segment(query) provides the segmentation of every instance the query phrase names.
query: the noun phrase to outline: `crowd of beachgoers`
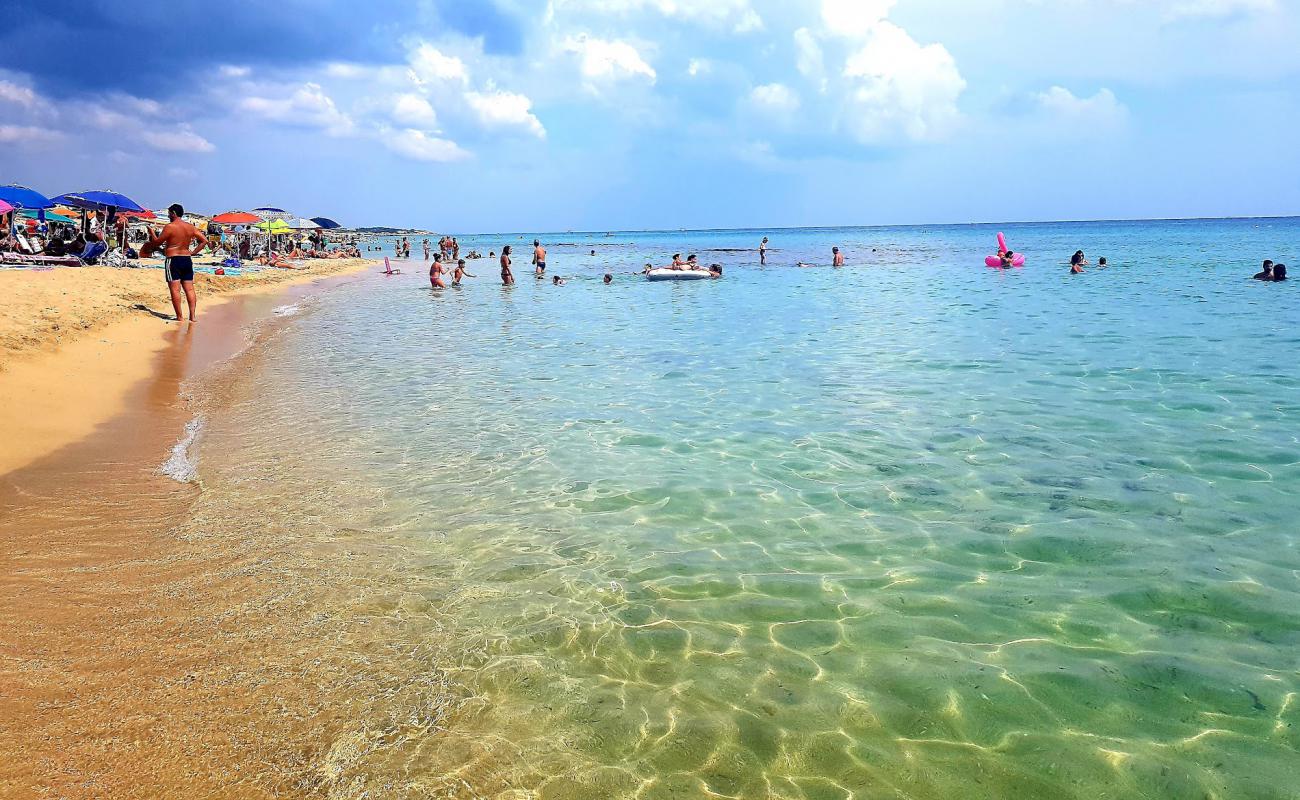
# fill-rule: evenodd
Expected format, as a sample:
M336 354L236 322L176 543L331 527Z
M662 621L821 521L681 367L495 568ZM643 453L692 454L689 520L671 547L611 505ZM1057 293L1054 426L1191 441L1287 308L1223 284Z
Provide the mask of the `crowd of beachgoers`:
M172 221L169 214L152 212L120 193L105 191L69 193L49 198L27 187L10 185L0 187L0 259L6 267L84 266L89 265L138 266L144 246ZM185 212L183 220L205 236L205 247L194 255L209 259L222 271L247 265L293 268L293 261L310 258L360 258L360 235L345 230L328 218L303 219L278 208L264 207L247 212L233 211L212 215Z

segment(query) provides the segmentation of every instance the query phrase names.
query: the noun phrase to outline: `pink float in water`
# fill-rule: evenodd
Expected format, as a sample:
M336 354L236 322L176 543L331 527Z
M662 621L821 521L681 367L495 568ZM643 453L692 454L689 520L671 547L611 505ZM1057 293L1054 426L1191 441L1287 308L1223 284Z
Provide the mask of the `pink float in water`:
M1002 267L1001 256L1007 252L1006 241L1003 232L997 233L998 245L998 255L995 256L991 255L986 257L986 266L993 268L998 268ZM1016 253L1012 259L1011 266L1019 268L1025 264L1025 256L1020 253Z

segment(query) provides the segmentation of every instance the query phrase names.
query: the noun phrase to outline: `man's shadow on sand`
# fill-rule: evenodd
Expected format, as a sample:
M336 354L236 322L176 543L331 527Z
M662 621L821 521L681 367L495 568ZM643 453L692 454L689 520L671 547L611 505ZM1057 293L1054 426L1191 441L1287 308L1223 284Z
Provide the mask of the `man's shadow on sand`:
M132 307L134 310L143 311L158 319L171 322L177 321L174 315L162 313L152 309L142 303L138 303Z

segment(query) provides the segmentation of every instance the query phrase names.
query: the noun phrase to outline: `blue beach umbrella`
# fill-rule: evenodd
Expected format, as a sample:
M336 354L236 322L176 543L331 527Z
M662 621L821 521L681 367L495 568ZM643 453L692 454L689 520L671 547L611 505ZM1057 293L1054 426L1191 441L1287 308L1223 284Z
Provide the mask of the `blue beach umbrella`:
M323 229L334 229L342 227L339 223L329 218L321 217L315 217L310 220L315 223Z
M94 210L113 208L124 211L141 212L146 211L143 207L128 197L119 193L107 190L90 190L90 191L67 193L54 198L54 202L81 209Z
M49 208L54 205L53 201L36 191L27 187L14 184L4 186L0 186L0 199L18 208L35 209Z

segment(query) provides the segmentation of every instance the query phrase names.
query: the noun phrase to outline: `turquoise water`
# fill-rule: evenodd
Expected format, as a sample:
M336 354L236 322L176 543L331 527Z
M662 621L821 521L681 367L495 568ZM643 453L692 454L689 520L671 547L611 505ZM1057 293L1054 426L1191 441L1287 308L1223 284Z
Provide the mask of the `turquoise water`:
M304 473L338 467L348 537L368 530L412 565L395 591L427 603L406 620L411 637L449 642L446 670L469 701L445 726L394 737L363 768L405 786L451 786L449 774L485 796L536 797L1295 798L1300 755L1300 390L1300 285L1247 281L1264 257L1294 262L1300 220L1002 225L1028 267L1007 273L982 267L997 226L775 231L551 235L550 271L573 279L564 287L533 281L519 237L461 237L462 252L515 243L518 287L502 289L494 262L472 262L466 288L431 293L418 262L394 279L373 275L316 298L272 344L272 357L246 378L262 386L255 426L213 423L199 468L214 514L247 473L274 464L288 495ZM652 285L627 274L679 252L726 265L723 281ZM1070 277L1064 264L1078 248L1114 266ZM846 249L848 268L790 268L797 260L827 264L832 244ZM765 233L773 240L767 269L749 251ZM410 615L410 604L367 613ZM274 490L262 511L275 520Z

